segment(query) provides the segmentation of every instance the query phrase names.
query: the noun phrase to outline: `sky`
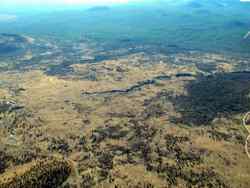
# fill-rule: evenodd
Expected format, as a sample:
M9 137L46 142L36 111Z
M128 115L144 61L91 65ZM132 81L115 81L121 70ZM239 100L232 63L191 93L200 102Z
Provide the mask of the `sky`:
M131 3L136 3L153 2L162 1L160 0L0 0L0 22L11 22L16 20L18 16L16 15L20 14L32 12L47 11L62 10L70 8L83 8L84 5L87 8L91 6L103 5L107 6L116 5L121 5ZM172 0L168 0L166 1L170 1Z
M104 5L119 4L123 4L137 2L149 2L168 1L174 1L178 2L192 1L190 0L0 0L0 8L4 6L4 7L11 6L51 6L56 5L65 6L86 5ZM244 2L249 2L250 0L238 0ZM196 0L198 1L200 0Z
M85 6L100 5L118 5L132 3L149 3L168 2L181 2L194 1L192 0L0 0L0 11L1 9L1 8L18 7L48 7L59 6L63 7L64 6L68 7L75 6L82 6L87 5Z
M159 0L0 0L0 22L5 21L11 21L15 20L13 16L8 14L13 13L22 12L37 11L48 11L65 9L72 8L83 8L83 6L89 7L92 6L99 6L97 5L104 6L121 5L130 3L155 2Z
M0 5L5 6L11 5L18 6L18 5L25 6L29 5L31 6L44 5L48 6L49 5L94 5L102 5L113 4L117 4L133 2L144 1L142 0L0 0Z

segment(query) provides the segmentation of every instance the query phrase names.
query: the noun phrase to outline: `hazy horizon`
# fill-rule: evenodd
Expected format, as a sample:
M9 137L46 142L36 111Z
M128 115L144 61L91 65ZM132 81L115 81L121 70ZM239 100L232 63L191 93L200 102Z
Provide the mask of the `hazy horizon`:
M139 4L137 5L151 4L149 5L156 4L160 4L165 3L170 4L181 4L191 2L201 2L205 0L56 0L52 1L46 0L2 0L0 3L0 13L1 15L1 10L8 9L14 10L33 8L37 8L41 9L52 8L52 9L57 8L71 8L95 6L115 6L128 5L132 5ZM231 1L238 1L236 0L228 0Z

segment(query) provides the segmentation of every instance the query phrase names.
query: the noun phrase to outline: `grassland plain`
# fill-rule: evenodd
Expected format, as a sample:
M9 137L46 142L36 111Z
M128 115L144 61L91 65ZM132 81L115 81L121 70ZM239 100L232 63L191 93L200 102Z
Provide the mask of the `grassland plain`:
M61 157L69 161L74 161L74 172L61 187L200 187L249 187L250 177L250 166L249 159L244 151L245 140L248 134L247 130L242 126L242 117L249 110L250 76L248 59L217 54L194 52L179 53L170 55L163 54L129 53L114 56L105 54L106 59L98 61L90 57L83 63L77 50L75 55L65 53L72 53L55 43L51 42L47 51L39 53L36 44L32 44L32 49L28 46L24 48L24 52L18 53L15 60L5 57L1 59L2 65L0 77L0 143L0 174L6 174L21 165L29 165L52 155ZM96 53L95 49L89 49L91 45L85 45L83 50L89 52L89 56ZM61 67L60 72L50 72L53 66ZM28 51L32 56L30 60L24 59ZM65 59L69 59L75 57L72 61L65 63ZM108 54L118 54L112 51Z

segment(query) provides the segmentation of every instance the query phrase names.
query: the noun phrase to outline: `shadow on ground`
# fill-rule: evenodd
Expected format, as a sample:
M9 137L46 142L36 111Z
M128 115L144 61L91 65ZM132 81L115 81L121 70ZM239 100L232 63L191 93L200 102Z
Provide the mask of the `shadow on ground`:
M189 83L186 87L187 95L183 95L171 98L177 112L181 113L181 118L171 118L176 123L182 123L190 125L206 125L210 123L217 117L227 117L231 116L235 114L242 113L246 112L250 110L250 99L249 95L250 91L250 72L234 72L230 73L223 73L217 74L210 76L202 77Z

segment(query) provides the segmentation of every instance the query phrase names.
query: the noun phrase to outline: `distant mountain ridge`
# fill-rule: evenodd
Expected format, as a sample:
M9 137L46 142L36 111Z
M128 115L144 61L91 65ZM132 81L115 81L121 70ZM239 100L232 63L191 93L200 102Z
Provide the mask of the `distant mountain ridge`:
M94 12L105 11L109 11L111 8L108 6L94 6L90 8L86 11Z

